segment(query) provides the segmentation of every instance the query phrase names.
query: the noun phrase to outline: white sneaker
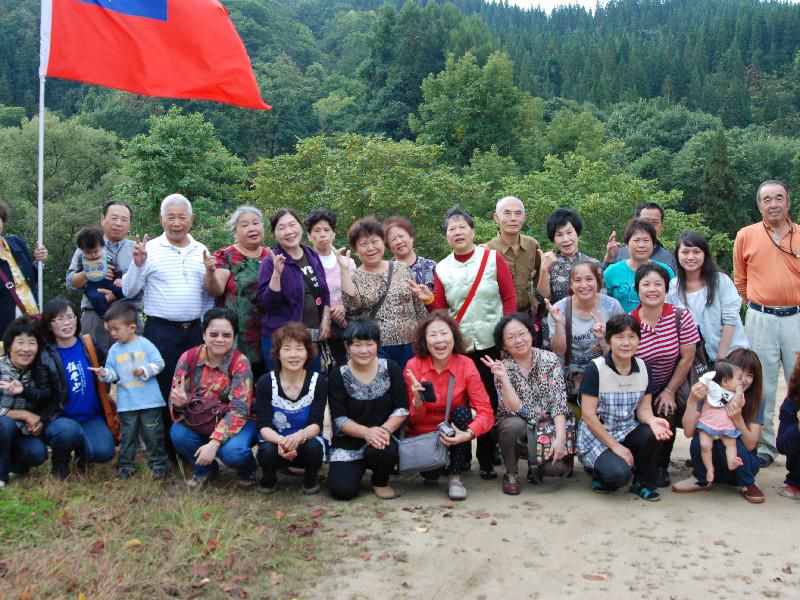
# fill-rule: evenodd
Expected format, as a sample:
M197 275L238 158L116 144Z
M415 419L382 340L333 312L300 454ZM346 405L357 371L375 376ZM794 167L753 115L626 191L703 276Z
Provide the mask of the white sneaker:
M2 480L0 480L0 489L2 489L6 487L6 482Z

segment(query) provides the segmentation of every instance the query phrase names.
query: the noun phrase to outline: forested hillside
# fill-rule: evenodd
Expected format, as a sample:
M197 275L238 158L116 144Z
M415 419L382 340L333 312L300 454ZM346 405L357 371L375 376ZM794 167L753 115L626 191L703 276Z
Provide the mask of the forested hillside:
M362 214L401 212L413 217L422 230L420 246L437 259L445 248L434 226L447 207L459 201L477 214L483 236L492 235L491 209L499 194L521 194L529 208L531 231L543 238L542 220L551 209L563 204L580 209L588 221L584 248L598 256L611 229L620 229L638 201L651 198L672 208L666 234L668 242L684 227L707 228L724 264L735 229L755 218L754 191L763 178L783 178L794 188L800 180L800 5L750 0L619 0L593 13L574 7L557 9L551 14L477 0L382 2L366 0L224 0L247 47L264 97L275 109L266 113L207 103L152 99L60 80L48 81L47 242L52 254L49 291L56 291L75 229L93 219L103 199L117 195L136 204L139 231L154 231L156 202L170 190L188 194L201 216L200 238L212 245L227 241L222 217L240 201L252 201L269 210L288 203L304 210L322 204L342 212L342 223ZM0 0L0 192L17 212L9 228L32 236L34 224L37 82L39 1Z

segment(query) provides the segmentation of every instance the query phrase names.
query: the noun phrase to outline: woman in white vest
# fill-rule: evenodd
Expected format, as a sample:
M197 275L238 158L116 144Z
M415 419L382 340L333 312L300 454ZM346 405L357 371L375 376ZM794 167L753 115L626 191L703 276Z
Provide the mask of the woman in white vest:
M650 502L661 499L655 485L659 443L673 436L669 424L665 419L653 415L651 401L653 389L649 369L643 360L635 356L641 335L639 324L631 315L622 314L611 317L606 324L605 340L610 349L607 355L592 359L585 371L581 386L582 419L578 430L577 453L583 465L593 473L592 490L598 493L608 493L625 485L634 477L630 492Z
M475 232L473 218L458 206L449 210L442 226L453 252L437 264L434 276L434 290L432 294L425 284L410 283L409 285L430 310L448 309L458 324L466 345L467 354L476 365L489 395L494 410L497 411L497 393L492 372L480 359L483 355L499 361L501 349L496 346L493 333L495 326L502 317L516 311L516 292L511 272L502 256L490 249L476 246L474 242ZM480 467L480 476L484 479L495 479L497 475L494 468L494 453L496 445L493 432L478 437L476 452Z

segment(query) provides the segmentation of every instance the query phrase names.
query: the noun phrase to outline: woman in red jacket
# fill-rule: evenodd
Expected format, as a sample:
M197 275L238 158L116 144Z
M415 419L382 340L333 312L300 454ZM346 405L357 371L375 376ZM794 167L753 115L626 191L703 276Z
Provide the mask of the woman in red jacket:
M452 425L451 435L441 434L441 440L448 447L449 463L445 470L449 477L448 493L451 500L465 500L467 492L461 480L461 472L468 469L471 458L471 442L478 436L490 431L494 423L494 416L490 401L475 364L465 353L464 343L458 326L447 311L441 310L432 313L418 325L414 346L415 356L406 364L406 375L408 379L409 407L410 414L406 423L406 437L412 437L435 431L444 420L451 377L453 381L452 400L448 422ZM422 473L426 483L436 483L442 472L436 471ZM476 417L472 417L472 410L476 411Z

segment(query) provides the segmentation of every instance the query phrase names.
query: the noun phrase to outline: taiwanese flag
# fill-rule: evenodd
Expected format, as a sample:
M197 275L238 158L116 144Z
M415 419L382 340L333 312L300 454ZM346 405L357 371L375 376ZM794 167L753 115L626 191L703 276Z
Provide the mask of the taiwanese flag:
M209 100L257 109L271 109L262 99L245 49L225 9L218 0L42 0L41 51L40 75L80 81L150 96Z

